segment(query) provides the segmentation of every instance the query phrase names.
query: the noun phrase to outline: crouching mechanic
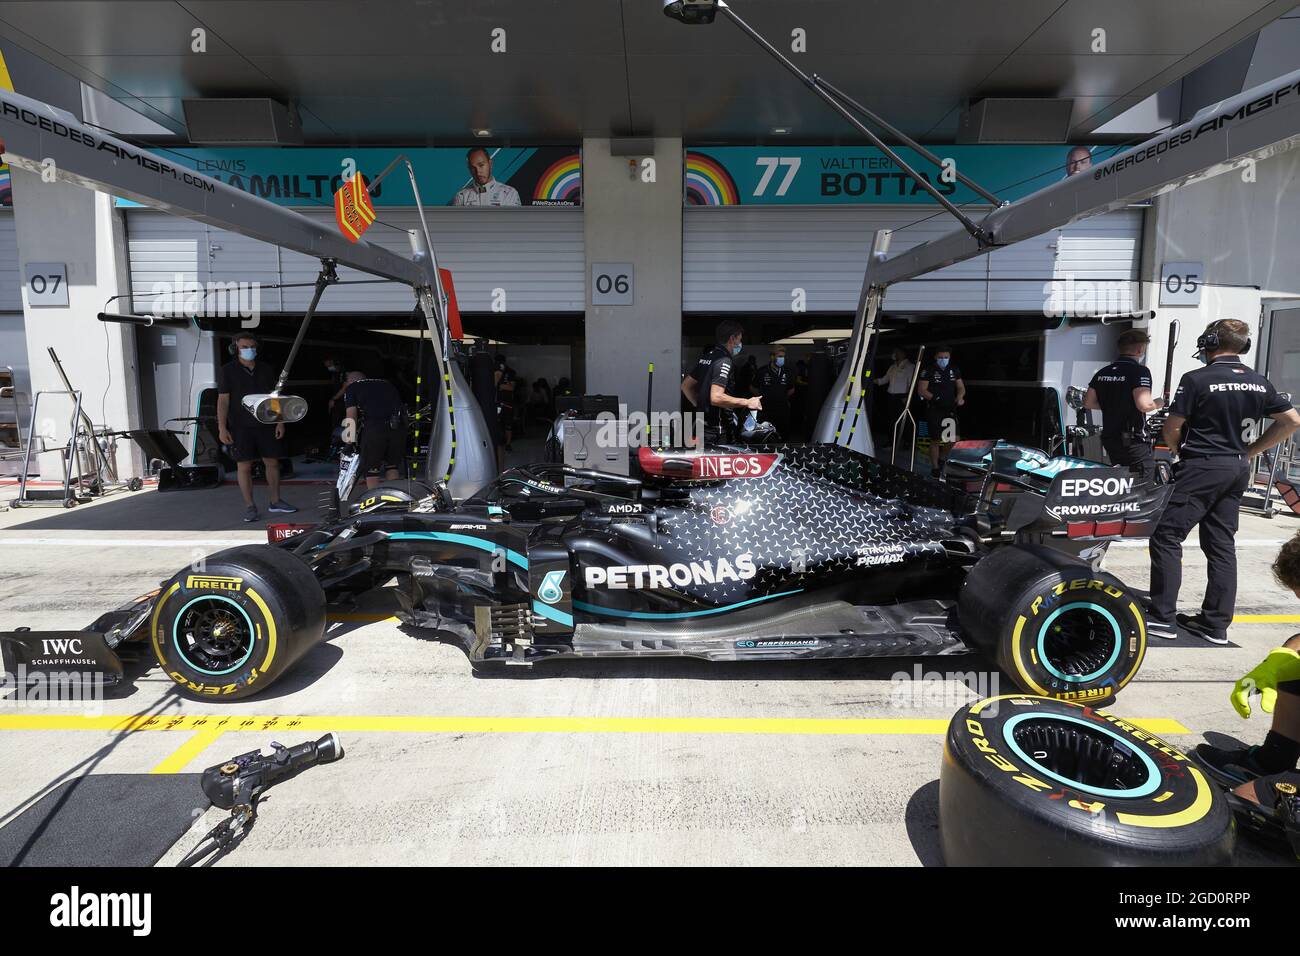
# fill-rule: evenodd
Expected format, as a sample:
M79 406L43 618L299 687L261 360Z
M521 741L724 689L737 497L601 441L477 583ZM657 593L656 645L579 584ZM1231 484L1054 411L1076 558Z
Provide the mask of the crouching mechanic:
M400 467L404 459L404 447L406 432L406 413L399 393L393 384L382 378L367 378L363 373L355 371L348 374L344 397L346 410L345 439L350 435L358 447L360 472L365 476L367 488L376 488L382 480L393 481L400 479Z
M1243 719L1251 716L1250 698L1258 693L1260 710L1272 716L1272 725L1261 745L1225 750L1202 743L1195 750L1196 760L1214 777L1244 799L1268 808L1277 806L1279 795L1289 792L1293 798L1300 790L1300 774L1295 771L1300 756L1300 633L1267 654L1263 661L1238 681L1231 693L1231 704ZM1273 573L1279 583L1300 598L1300 537L1300 533L1283 546L1273 566Z

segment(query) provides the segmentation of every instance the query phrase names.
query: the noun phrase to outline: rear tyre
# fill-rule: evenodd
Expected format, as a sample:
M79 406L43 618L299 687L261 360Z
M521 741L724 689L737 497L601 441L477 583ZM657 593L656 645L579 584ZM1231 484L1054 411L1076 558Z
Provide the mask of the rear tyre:
M964 631L978 648L990 654L1018 687L1029 693L1065 700L1099 703L1112 699L1138 671L1146 650L1146 626L1140 603L1117 578L1044 547L1015 545L1002 548L979 561L969 574L959 596L959 616Z
M989 698L956 713L948 729L940 778L940 831L945 860L949 866L1204 866L1230 864L1236 838L1232 815L1225 797L1186 756L1159 738L1105 713L1070 703L1025 695Z
M285 550L264 545L231 548L208 557L201 572L185 568L163 586L151 619L151 641L158 663L189 697L237 700L259 692L275 682L324 636L326 597L313 573L300 558Z

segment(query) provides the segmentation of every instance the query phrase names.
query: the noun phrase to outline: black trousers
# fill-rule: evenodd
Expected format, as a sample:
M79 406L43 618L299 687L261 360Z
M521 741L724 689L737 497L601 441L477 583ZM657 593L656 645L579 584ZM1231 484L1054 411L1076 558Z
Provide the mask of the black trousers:
M1112 465L1127 466L1133 471L1139 473L1145 482L1152 480L1155 473L1155 462L1153 446L1149 441L1127 433L1102 434L1102 444Z
M1182 573L1182 545L1193 526L1199 525L1200 546L1207 559L1207 586L1201 610L1207 622L1215 631L1226 631L1234 613L1237 579L1235 534L1238 529L1240 504L1250 479L1248 462L1242 455L1184 459L1175 467L1173 491L1159 522L1149 541L1151 560L1151 602L1156 618L1169 622L1174 620Z

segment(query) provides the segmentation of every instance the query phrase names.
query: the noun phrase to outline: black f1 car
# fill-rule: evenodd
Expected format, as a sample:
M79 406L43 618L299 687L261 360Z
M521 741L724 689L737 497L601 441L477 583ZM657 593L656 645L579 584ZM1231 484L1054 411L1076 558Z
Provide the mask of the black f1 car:
M274 544L233 547L171 577L162 587L50 646L50 634L7 633L6 656L30 667L56 667L75 639L79 660L120 676L116 650L127 642L148 642L161 667L188 695L236 700L269 687L325 635L327 604L394 581L402 621L460 643L475 666L528 665L551 658L684 656L720 660L915 656L984 651L1026 692L1093 703L1110 699L1135 675L1147 645L1139 598L1098 564L1110 539L1147 533L1167 498L1169 487L1143 483L1129 471L999 443L967 442L954 449L946 483L922 477L839 446L814 444L702 451L639 451L639 479L549 464L511 470L455 506L444 488L408 482L380 486L313 527L270 526Z

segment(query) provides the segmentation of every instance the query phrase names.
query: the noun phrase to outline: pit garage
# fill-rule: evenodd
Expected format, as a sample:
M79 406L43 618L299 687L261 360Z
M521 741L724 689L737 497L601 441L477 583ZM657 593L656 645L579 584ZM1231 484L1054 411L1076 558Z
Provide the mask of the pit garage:
M76 867L135 867L154 899L152 933L175 926L198 876L155 877L160 868L310 867L282 905L303 913L318 876L390 866L925 867L958 912L963 866L995 867L1042 893L1035 867L1144 866L1126 887L1168 882L1164 867L1213 866L1221 893L1191 909L1158 911L1181 927L1275 921L1300 839L1295 777L1300 474L1291 437L1296 274L1300 16L1269 0L1127 6L927 3L898 11L828 0L818 22L777 0L621 0L560 21L534 3L334 5L363 23L341 49L336 32L302 28L302 5L101 2L70 23L43 4L0 4L0 141L12 180L13 214L0 212L0 355L0 437L15 406L0 513L0 859L54 927L99 925L99 887ZM1263 402L1219 437L1242 446L1230 551L1182 547L1175 621L1159 620L1161 534L1204 453L1184 447L1201 422L1185 403L1145 410L1139 433L1161 459L1151 476L1105 454L1088 386L1138 330L1151 381L1122 398L1154 402L1228 364L1233 400ZM951 349L967 389L958 438L932 475L925 428L900 437L877 387L895 348L928 368L940 343ZM750 390L693 386L700 353L755 376L780 345L802 410L776 435ZM397 404L347 430L329 360L394 386ZM1155 905L1082 879L1077 931L1102 932ZM242 413L267 443L244 487L220 416ZM504 439L501 360L522 389L549 392ZM692 396L738 415L696 432ZM222 365L253 383L220 411ZM375 460L367 435L393 433L401 461ZM1190 612L1221 609L1232 568L1237 580L1224 629ZM210 45L190 61L172 34Z

